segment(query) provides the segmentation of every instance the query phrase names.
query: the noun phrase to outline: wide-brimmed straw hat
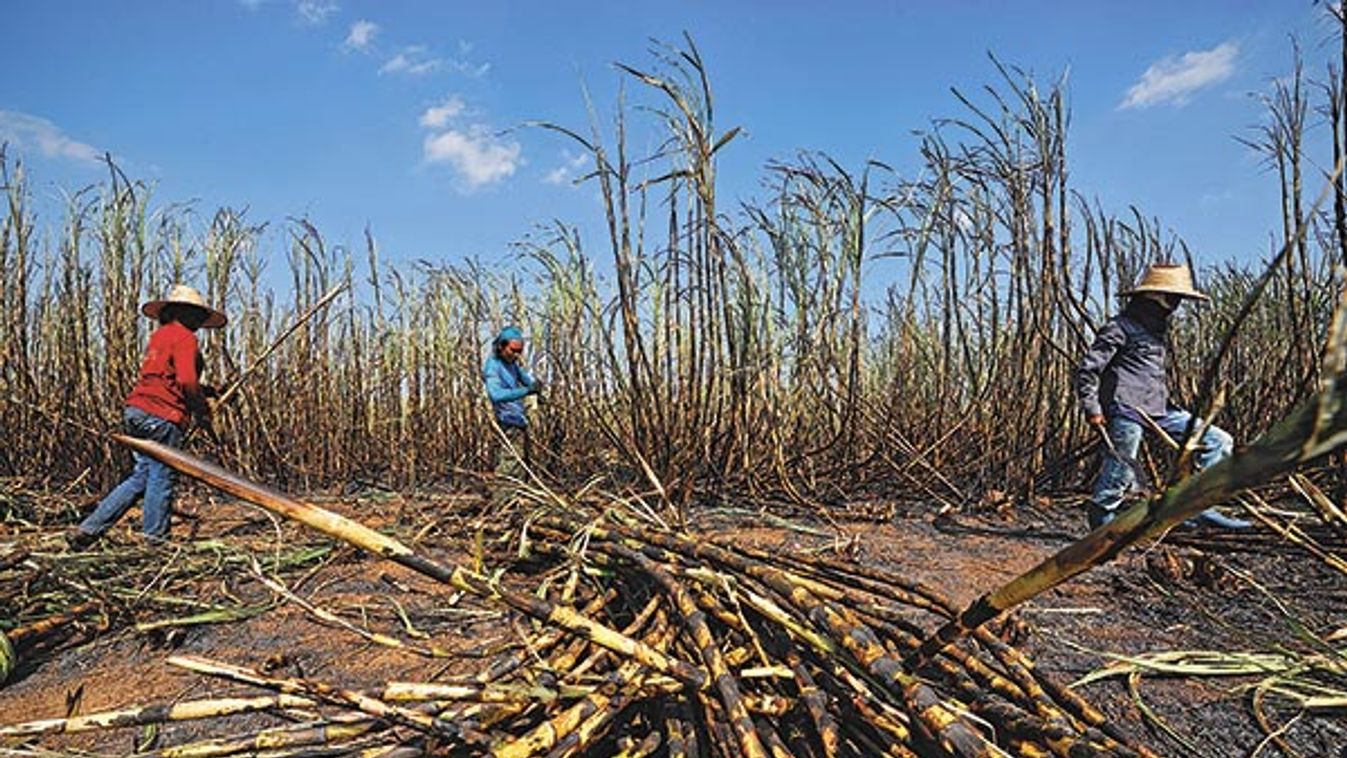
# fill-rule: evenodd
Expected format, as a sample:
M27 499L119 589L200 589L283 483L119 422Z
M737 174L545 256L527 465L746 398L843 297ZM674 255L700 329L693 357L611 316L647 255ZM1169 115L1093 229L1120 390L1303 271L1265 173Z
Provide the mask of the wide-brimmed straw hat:
M201 309L207 313L207 318L201 323L202 328L216 328L223 327L227 322L227 318L224 313L209 306L199 291L189 286L181 284L175 284L163 299L146 302L141 309L143 314L154 319L158 319L162 310L166 305L173 304L194 306Z
M1119 294L1127 296L1150 292L1170 294L1185 298L1209 302L1209 297L1194 288L1192 273L1188 266L1181 264L1155 264L1149 267L1139 283L1135 287Z

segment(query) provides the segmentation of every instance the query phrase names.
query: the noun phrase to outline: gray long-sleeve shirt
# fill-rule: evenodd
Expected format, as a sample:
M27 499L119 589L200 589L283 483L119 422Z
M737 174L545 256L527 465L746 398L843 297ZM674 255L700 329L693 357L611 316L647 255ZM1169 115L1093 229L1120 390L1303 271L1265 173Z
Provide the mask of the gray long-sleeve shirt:
M1152 333L1128 316L1120 314L1114 317L1101 328L1090 348L1083 357L1076 374L1076 390L1082 410L1088 415L1100 414L1113 415L1133 409L1154 416L1162 415L1167 409L1168 396L1165 375L1165 345L1163 336Z

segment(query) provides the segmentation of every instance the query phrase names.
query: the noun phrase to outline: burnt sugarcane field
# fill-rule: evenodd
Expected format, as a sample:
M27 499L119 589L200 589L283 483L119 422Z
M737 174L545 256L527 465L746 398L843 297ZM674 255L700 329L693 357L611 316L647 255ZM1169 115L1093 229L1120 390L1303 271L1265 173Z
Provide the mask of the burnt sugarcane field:
M174 195L170 169L144 155L93 149L0 98L0 756L1347 756L1347 23L1340 7L1307 3L1314 40L1282 37L1252 105L1255 118L1203 139L1225 140L1252 184L1272 188L1263 237L1241 251L1199 249L1185 238L1183 214L1129 200L1101 169L1081 81L993 54L941 82L943 110L892 128L905 134L903 153L854 156L836 129L758 163L735 162L771 125L733 101L735 45L713 31L661 32L639 54L608 53L561 118L536 112L494 132L461 120L480 117L490 100L417 100L423 161L396 181L420 182L444 166L458 173L448 204L497 195L517 215L508 245L424 255L384 242L377 177L368 178L369 207L337 221ZM341 32L319 50L379 86L457 76L463 92L510 67L473 61L488 54L461 41L454 58L335 3L238 3L211 34L287 12L272 34ZM1198 108L1196 91L1164 92L1231 75L1250 39L1169 57L1103 110L1120 120L1168 96L1169 108ZM506 189L534 164L535 185L583 196L574 206L515 200ZM338 185L325 164L286 169ZM550 174L535 143L566 162ZM84 161L74 185L58 167Z

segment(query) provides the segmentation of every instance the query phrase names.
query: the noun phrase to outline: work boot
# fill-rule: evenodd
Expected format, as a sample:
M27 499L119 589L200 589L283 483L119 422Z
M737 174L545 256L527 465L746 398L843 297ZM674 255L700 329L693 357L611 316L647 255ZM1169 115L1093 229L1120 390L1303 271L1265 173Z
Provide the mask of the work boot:
M1209 508L1195 517L1184 522L1185 526L1192 527L1204 525L1216 528L1237 531L1246 530L1252 528L1253 524L1248 521L1228 516L1213 508Z
M1087 517L1090 530L1093 531L1111 522L1116 517L1116 510L1101 508L1093 503L1087 504Z
M77 552L82 551L86 549L99 539L99 535L83 531L78 528L74 528L65 535L65 539L70 550Z

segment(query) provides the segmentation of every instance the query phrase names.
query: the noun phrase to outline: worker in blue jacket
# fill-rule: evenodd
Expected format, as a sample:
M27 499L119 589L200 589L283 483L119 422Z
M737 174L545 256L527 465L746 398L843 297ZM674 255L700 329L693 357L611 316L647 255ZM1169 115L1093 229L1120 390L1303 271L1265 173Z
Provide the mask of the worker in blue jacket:
M1186 265L1158 264L1150 267L1137 287L1121 294L1130 296L1123 312L1113 317L1099 331L1076 371L1077 396L1088 423L1104 431L1109 443L1088 507L1088 522L1091 530L1112 521L1128 492L1136 486L1135 460L1146 427L1158 427L1182 443L1193 414L1170 403L1166 381L1166 340L1170 318L1184 300L1207 301L1208 297L1194 288L1190 270ZM1215 425L1209 425L1199 440L1194 461L1199 470L1232 454L1233 437ZM1226 529L1246 529L1252 525L1209 508L1197 517L1197 521ZM1202 428L1200 419L1194 428Z
M492 403L495 419L504 436L496 456L495 478L496 482L492 492L492 505L502 505L513 497L516 485L526 479L525 463L528 451L528 420L523 398L541 391L542 385L525 370L520 362L524 347L523 333L517 326L505 326L492 342L492 354L483 365L483 377L488 397Z

